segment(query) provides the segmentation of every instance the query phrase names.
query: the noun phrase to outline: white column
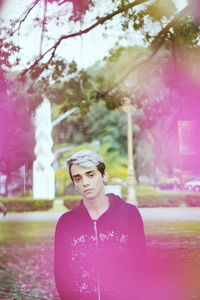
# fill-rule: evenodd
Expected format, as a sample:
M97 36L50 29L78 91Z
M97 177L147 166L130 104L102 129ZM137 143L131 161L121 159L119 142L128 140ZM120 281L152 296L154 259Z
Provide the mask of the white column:
M52 164L54 157L51 149L53 145L53 141L51 135L52 128L51 117L51 105L49 100L45 99L41 104L36 111L35 120L35 133L36 145L34 150L36 157L36 159L33 164L33 199L51 199L55 198L55 180L54 171L51 164Z

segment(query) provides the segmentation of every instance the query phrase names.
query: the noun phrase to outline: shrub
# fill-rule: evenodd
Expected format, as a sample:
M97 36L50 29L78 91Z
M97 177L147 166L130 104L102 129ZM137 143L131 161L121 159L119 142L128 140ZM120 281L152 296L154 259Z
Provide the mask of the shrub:
M138 185L136 187L136 192L138 204L139 207L168 207L189 206L200 206L200 193L188 192L172 191L168 193L160 191L152 186Z
M150 196L159 195L163 195L163 193L159 190L152 186L144 185L136 185L136 192L137 196Z
M76 207L79 203L81 199L81 196L79 195L68 195L64 197L63 198L64 202L64 206L69 209L72 209Z
M189 206L187 207L196 206L200 206L200 193L199 195L189 194L167 194L163 195L154 195L138 196L137 199L139 208L140 207L170 207Z
M139 195L137 196L138 206L141 207L170 207L189 206L187 207L196 206L200 206L200 194L191 194L178 193L174 194L165 194L145 195ZM64 202L64 206L69 209L71 209L75 207L79 204L81 197L76 195L68 195L63 198Z
M192 206L192 207L196 206L194 207L200 206L200 194L195 195L193 194L187 194L189 195L185 195L184 199L184 203L188 206Z
M10 212L16 212L35 211L45 211L51 209L53 206L53 200L41 199L25 198L21 198L17 197L19 198L1 198L0 200L6 207L9 213Z
M80 201L78 200L64 200L64 206L69 209L71 210L72 209L76 207L76 205L77 207Z
M139 208L140 207L177 207L183 204L183 197L179 195L148 195L146 196L138 196L137 199Z
M72 200L81 200L82 198L82 196L80 195L75 194L77 195L66 195L61 198L65 201Z

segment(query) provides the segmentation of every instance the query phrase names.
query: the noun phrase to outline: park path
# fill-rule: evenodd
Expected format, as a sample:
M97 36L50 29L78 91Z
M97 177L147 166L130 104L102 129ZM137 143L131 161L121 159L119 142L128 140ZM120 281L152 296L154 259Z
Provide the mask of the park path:
M178 220L182 221L186 220L191 221L200 221L200 207L158 207L154 208L139 208L139 210L141 214L144 221L178 221ZM50 212L46 211L44 212L33 212L13 213L9 213L5 216L7 217L0 216L0 222L11 221L48 221L52 221L56 222L58 219L63 213L64 212Z

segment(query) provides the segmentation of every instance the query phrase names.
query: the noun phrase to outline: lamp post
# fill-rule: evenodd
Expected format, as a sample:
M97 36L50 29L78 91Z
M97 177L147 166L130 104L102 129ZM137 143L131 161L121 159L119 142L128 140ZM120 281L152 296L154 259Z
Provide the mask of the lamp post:
M133 158L133 146L132 127L132 106L129 98L127 98L126 105L125 109L127 114L127 136L128 156L128 193L127 202L132 204L137 205L137 203L135 187L136 180L135 179L134 165Z

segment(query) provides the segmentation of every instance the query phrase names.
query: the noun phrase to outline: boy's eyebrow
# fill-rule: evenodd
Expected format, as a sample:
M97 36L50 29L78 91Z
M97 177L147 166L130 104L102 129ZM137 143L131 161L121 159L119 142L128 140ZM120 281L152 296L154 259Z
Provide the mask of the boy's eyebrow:
M76 174L71 177L73 178L81 177L81 174ZM95 172L95 170L89 170L91 171L87 171L85 174L87 175L91 173Z
M94 172L96 170L91 170L89 171L88 171L84 174L89 174Z
M72 176L72 178L76 178L82 176L80 174L76 174Z

